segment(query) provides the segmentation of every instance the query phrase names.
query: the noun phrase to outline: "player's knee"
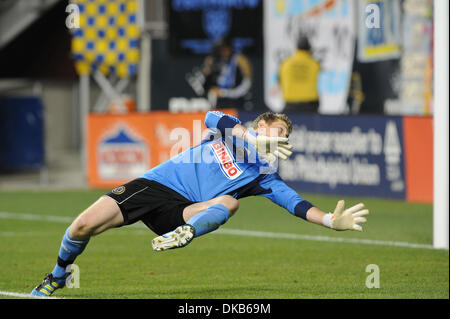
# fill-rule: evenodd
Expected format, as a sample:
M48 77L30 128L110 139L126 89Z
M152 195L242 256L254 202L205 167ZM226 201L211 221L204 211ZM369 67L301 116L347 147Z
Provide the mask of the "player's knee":
M79 215L72 224L70 228L70 233L73 238L83 238L88 237L92 235L94 231L94 228L87 215L83 213L83 214Z
M239 207L239 203L238 200L229 195L226 195L219 197L220 201L219 199L220 204L221 204L227 207L229 211L231 216L237 211Z

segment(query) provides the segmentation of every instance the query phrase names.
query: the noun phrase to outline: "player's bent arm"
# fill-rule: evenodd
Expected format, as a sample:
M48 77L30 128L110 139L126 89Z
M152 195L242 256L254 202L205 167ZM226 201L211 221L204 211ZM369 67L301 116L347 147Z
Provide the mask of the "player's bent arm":
M206 114L204 122L205 122L205 126L215 133L218 131L224 136L227 134L233 134L232 130L233 130L235 126L239 125L239 127L244 127L239 124L241 124L240 120L233 116L224 113L219 111L208 111ZM239 130L235 132L239 134Z
M232 131L232 135L239 138L244 139L244 134L245 134L247 130L244 126L240 124L236 124L233 128Z
M241 124L240 120L233 116L224 113L219 111L208 111L205 117L205 123L206 127L215 132L219 130L224 137L226 133L231 132L231 135L239 138L244 139L244 133L248 130Z
M271 155L272 160L276 157L286 160L292 153L292 146L288 142L288 138L284 137L258 135L258 134L247 129L242 125L240 120L233 116L225 114L219 111L208 111L205 117L205 126L215 133L219 131L223 136L227 136L231 135L245 141L256 148L256 151L261 155L266 156Z

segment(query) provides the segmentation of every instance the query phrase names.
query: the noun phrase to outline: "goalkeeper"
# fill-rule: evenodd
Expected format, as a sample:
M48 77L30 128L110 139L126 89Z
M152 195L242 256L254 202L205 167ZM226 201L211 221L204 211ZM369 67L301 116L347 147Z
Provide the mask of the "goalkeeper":
M287 159L292 153L288 138L292 130L292 124L286 115L267 112L254 119L252 130L245 128L237 118L217 111L211 111L206 114L205 123L210 130L209 135L199 144L175 156L166 162L146 172L140 177L114 189L100 198L77 217L65 231L55 267L30 294L37 296L50 296L55 290L64 287L67 276L66 267L74 262L76 257L82 253L91 238L111 228L129 225L141 220L151 230L160 236L152 240L152 248L157 251L183 247L190 243L195 238L213 231L226 222L239 208L238 199L250 196L263 196L284 208L293 215L313 223L337 230L352 230L363 231L359 223L367 221L363 216L369 213L362 203L345 210L343 199L339 201L333 213L325 213L303 198L295 191L286 185L277 173L278 159Z

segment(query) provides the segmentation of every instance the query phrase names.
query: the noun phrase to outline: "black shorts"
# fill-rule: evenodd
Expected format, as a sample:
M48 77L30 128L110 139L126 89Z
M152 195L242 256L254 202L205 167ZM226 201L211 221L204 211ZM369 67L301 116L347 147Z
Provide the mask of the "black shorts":
M143 178L138 178L114 189L106 195L114 199L119 206L125 222L120 226L129 225L141 221L156 234L161 235L173 230L177 227L185 224L183 217L183 212L184 208L194 203L173 190L157 182Z

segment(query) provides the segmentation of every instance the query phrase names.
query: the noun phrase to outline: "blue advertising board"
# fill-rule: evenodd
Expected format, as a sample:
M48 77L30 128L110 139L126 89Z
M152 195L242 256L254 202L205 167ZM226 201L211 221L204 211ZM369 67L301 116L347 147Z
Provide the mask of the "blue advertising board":
M44 131L43 108L42 101L36 97L2 97L0 100L0 169L14 169L37 168L42 167L45 163Z
M398 199L405 199L406 193L404 159L403 126L402 117L370 116L333 116L298 114L288 114L293 124L293 131L288 138L294 147L294 153L288 160L279 162L279 172L284 181L290 186L300 192L379 197ZM247 112L239 112L239 118L247 126L259 114Z

